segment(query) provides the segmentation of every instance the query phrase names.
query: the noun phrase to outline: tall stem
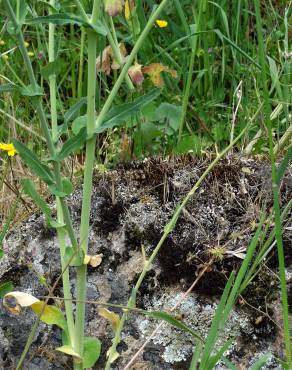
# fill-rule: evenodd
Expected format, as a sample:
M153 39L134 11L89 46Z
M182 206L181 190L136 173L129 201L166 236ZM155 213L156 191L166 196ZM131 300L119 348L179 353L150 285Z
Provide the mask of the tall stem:
M65 308L70 342L73 346L74 342L74 323L73 312L72 297L70 289L70 285L69 268L65 269L66 265L64 257L65 253L66 244L65 243L65 238L66 232L62 229L58 228L57 231L60 250L61 263L62 271L64 271L62 276L64 299L65 297ZM52 139L55 144L57 143L58 139L57 112L56 87L56 73L49 75L50 96L51 114L51 119ZM55 40L54 36L55 30L55 25L51 23L49 25L49 62L54 62L55 58ZM61 199L57 197L56 199L57 205L57 218L59 223L64 223L64 218L63 216ZM50 0L50 5L55 6L55 0Z
M82 88L83 74L84 56L84 49L85 35L85 31L84 27L81 27L81 31L80 50L79 63L78 80L77 97L80 98L81 98L82 94Z
M89 225L90 212L92 189L92 181L95 158L96 134L90 137L93 132L94 134L95 122L95 104L96 82L96 58L97 34L89 30L87 31L88 41L88 80L87 103L87 131L90 138L86 141L86 153L83 188L82 208L81 219L80 234L81 248L86 255L88 247ZM74 350L81 355L83 355L84 339L85 311L86 291L86 285L87 265L83 265L78 267L77 268L77 299L75 327L75 336L77 340L76 341ZM81 364L75 363L74 368L75 370L83 368Z

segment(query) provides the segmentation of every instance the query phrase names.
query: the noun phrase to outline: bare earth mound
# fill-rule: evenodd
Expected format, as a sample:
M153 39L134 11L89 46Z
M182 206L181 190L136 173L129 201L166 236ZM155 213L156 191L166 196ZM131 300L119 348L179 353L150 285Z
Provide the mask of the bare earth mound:
M199 189L182 214L173 233L168 237L144 282L138 296L137 306L145 309L170 310L214 256L214 247L224 247L224 254L208 267L193 291L183 302L175 314L194 330L204 337L207 333L214 313L230 272L239 267L262 211L269 211L272 205L269 163L261 160L230 157L219 163ZM88 270L88 300L116 303L125 305L131 289L141 271L143 262L142 249L149 255L161 237L165 225L173 213L177 205L191 188L208 165L210 160L183 159L175 161L146 160L142 163L131 163L123 165L103 176L96 176L92 202L89 254L103 254L101 266ZM219 337L218 347L231 337L234 341L226 356L240 369L248 369L261 354L270 351L277 357L282 357L281 317L277 273L277 251L276 245L269 255L255 281L249 286L231 314L223 336ZM13 281L16 290L24 291L39 297L47 295L49 290L41 283L41 277L45 277L47 284L52 286L60 273L58 244L54 231L47 229L42 215L36 214L11 231L5 242L5 257L0 260L0 282ZM150 369L181 370L189 368L193 344L191 337L167 324L163 324L131 369ZM18 316L10 315L1 305L0 324L0 369L14 369L20 356L35 317L28 308ZM61 345L61 335L57 328L41 324L26 362L26 369L71 369L71 364L67 358L55 352L54 348ZM159 323L143 316L131 313L118 348L121 355L112 368L122 369ZM95 369L103 369L104 360L113 336L109 323L97 315L97 305L88 304L86 333L99 337L103 344L102 356ZM292 236L290 211L284 225L284 242L290 303L292 300ZM292 195L292 167L287 170L281 186L281 207L285 206ZM79 225L81 209L81 189L77 189L68 200L77 230ZM281 369L273 357L266 368ZM53 295L62 297L61 284ZM224 365L219 364L216 369L225 369Z

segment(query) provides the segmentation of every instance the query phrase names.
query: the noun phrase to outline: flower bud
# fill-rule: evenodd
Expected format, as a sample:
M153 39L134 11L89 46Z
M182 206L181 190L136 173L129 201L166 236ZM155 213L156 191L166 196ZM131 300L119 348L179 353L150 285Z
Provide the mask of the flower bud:
M124 0L104 0L104 3L105 11L112 17L116 16L122 12L124 3Z

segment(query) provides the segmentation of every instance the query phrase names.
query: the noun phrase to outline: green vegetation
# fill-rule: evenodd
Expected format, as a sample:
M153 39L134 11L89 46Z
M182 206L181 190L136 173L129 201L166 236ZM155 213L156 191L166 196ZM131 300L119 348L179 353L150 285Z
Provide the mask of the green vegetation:
M57 307L30 297L9 293L22 305L30 306L38 316L18 365L20 370L40 320L61 327L64 339L57 350L72 356L75 370L93 366L99 357L102 344L97 337L84 337L87 265L92 257L88 255L89 223L93 176L93 171L112 168L120 161L139 160L149 156L210 155L215 158L178 207L152 254L145 261L144 268L132 292L122 317L118 318L111 311L103 311L103 315L112 323L115 333L104 368L109 369L118 356L116 349L129 311L133 310L171 324L192 334L196 343L190 369L212 369L220 360L232 368L223 354L231 343L226 342L218 352L213 352L218 336L239 296L258 273L258 268L277 240L285 351L282 367L292 369L292 354L289 326L287 293L282 235L282 222L291 209L291 203L280 205L280 182L291 159L292 54L290 41L292 33L292 7L285 1L237 1L141 0L114 0L36 1L2 0L0 11L0 110L1 188L9 189L11 194L1 205L0 246L20 207L26 207L24 195L30 197L44 214L49 227L56 229L59 241L65 308L63 314ZM207 338L202 337L167 313L136 309L136 294L168 234L172 232L181 213L202 182L218 163L229 151L247 155L261 155L270 158L274 203L273 214L268 217L264 209L240 269L230 275ZM72 173L83 182L82 211L79 236L74 229L66 198L73 192ZM77 273L77 298L75 311L71 293L70 268ZM48 194L55 199L57 214L55 219L46 201ZM0 296L4 296L14 286L8 281L0 286ZM270 357L269 353L252 366L258 370ZM273 227L270 233L263 227L268 220ZM254 254L261 238L260 249Z

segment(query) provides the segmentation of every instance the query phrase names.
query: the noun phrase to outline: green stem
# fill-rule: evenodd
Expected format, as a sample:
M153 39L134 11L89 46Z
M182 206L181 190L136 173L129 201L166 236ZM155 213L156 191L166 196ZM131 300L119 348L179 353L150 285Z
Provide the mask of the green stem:
M81 247L84 253L87 254L88 245L90 208L91 204L92 186L93 173L95 158L96 138L97 134L94 134L95 122L95 106L96 84L96 60L97 34L89 30L87 31L88 39L88 65L87 118L87 131L90 138L86 141L86 154L84 176L81 219L80 234ZM84 339L85 312L86 288L86 283L87 265L84 265L77 267L77 298L78 302L76 306L75 336L76 341L74 350L82 356L83 355ZM74 363L74 370L83 369L82 364ZM99 2L98 0L94 4L94 10ZM92 19L96 18L93 13Z
M20 19L20 0L17 0L16 5L16 16L18 23Z
M285 261L282 234L282 228L280 208L279 197L279 187L277 183L276 160L273 148L273 140L272 125L270 117L271 113L271 108L269 96L267 76L267 69L264 43L260 6L260 0L254 0L257 32L259 47L259 53L261 68L261 76L263 92L265 117L269 141L269 153L272 169L272 186L274 202L275 230L275 234L277 243L279 270L281 293L282 309L284 333L284 338L286 354L286 360L289 368L291 368L292 362L292 355L289 322L289 311L286 282L285 269Z
M83 74L84 56L84 47L85 35L85 31L84 27L81 27L81 35L80 46L79 67L78 78L78 82L77 95L79 99L81 98L82 94L82 90Z
M130 54L127 61L122 70L102 109L95 123L95 128L99 128L102 123L106 114L110 108L117 94L122 83L128 72L129 67L131 66L139 50L142 46L155 21L169 0L163 0L160 4L150 17L144 29L139 37Z
M70 281L69 268L66 268L65 256L66 244L66 239L65 241L66 234L65 230L61 228L57 228L57 232L60 250L61 262L61 266L63 273L62 277L63 287L63 291L65 302L65 307L66 317L69 335L70 344L74 349L75 337L74 339L75 333L74 329L75 327L74 325L73 308L71 290ZM58 197L57 199L57 210L58 216L57 218L58 222L63 223L64 219L62 211L62 206Z
M71 63L71 82L72 98L76 98L76 76L75 63ZM70 37L72 44L73 44L75 36L74 24L70 24Z
M151 255L144 265L143 269L133 289L127 305L130 308L134 306L136 301L136 295L147 273L151 268L153 262L161 248L164 242L168 235L172 232L181 213L186 205L193 196L196 191L207 176L211 172L215 166L230 150L240 139L248 129L249 125L247 125L241 133L236 137L234 141L219 154L212 162L204 172L193 187L189 192L182 202L176 209L171 219L164 229L164 233L153 251ZM127 318L127 312L125 312L122 317L120 321L119 325L116 331L109 353L108 360L106 364L105 370L109 370L112 360L115 356L117 345L119 344L123 327Z
M66 317L67 321L69 336L70 343L74 346L74 322L73 311L72 298L70 286L70 282L69 269L65 269L66 264L64 259L66 246L65 242L65 238L66 232L62 229L58 228L57 232L60 250L61 267L64 272L62 276L63 287L64 297L66 299L65 304ZM49 75L50 98L51 110L51 117L52 139L55 144L57 143L58 139L57 112L56 85L56 73ZM49 62L55 62L55 25L51 23L49 25ZM62 204L60 198L56 197L57 207L57 218L59 223L64 224L64 219L62 209ZM50 5L55 6L55 0L50 0Z

